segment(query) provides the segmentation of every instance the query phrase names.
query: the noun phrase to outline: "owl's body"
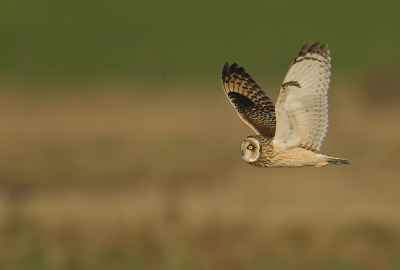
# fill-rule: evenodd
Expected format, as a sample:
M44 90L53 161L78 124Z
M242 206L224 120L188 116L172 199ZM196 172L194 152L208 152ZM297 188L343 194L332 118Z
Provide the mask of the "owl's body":
M245 139L242 144L242 155L249 164L259 167L299 167L312 166L321 167L327 165L328 163L335 164L346 164L347 160L331 157L299 147L293 147L286 149L274 145L273 138L261 135L254 136L250 136ZM249 144L257 145L257 140L259 143L260 155L255 161L249 154L247 157L243 150L247 148ZM255 140L252 143L251 140ZM247 152L251 154L251 151Z
M309 42L304 46L292 64L281 87L280 93L276 107L272 101L257 83L245 70L236 64L230 65L226 62L222 74L223 86L228 98L236 109L241 119L255 131L258 135L247 137L242 143L241 148L242 156L249 164L260 167L297 167L312 166L321 167L329 164L350 164L350 160L330 157L320 153L320 147L327 130L328 116L327 92L330 80L330 61L329 52L326 45L321 46L319 41L309 48Z

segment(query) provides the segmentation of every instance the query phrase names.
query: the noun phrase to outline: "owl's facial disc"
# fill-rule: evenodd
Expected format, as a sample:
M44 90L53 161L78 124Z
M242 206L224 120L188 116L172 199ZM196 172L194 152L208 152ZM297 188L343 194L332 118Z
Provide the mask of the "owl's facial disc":
M258 140L254 138L247 138L242 142L241 147L241 152L242 156L246 161L247 162L253 162L257 161L260 155L260 144Z

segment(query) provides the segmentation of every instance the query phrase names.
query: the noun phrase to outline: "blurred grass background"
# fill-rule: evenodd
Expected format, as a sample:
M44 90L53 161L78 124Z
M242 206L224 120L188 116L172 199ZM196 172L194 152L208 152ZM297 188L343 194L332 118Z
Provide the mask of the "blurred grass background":
M0 18L0 269L400 269L400 173L399 78L400 42L397 13L400 3L396 1L266 1L93 1L87 0L63 2L18 0L2 2ZM319 40L329 44L332 58L332 81L329 95L330 127L322 148L324 154L352 159L352 165L339 167L288 169L260 169L247 165L240 156L239 147L243 138L253 133L238 117L222 91L220 74L225 61L238 62L260 83L273 100L277 99L280 85L291 62L305 42Z

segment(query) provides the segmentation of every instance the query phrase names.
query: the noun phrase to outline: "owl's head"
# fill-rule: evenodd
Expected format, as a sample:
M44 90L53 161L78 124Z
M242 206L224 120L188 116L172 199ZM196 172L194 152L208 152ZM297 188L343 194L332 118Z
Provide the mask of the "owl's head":
M260 140L256 137L251 137L253 136L245 138L241 145L241 154L245 161L250 163L251 162L255 162L260 158L261 150L261 145Z

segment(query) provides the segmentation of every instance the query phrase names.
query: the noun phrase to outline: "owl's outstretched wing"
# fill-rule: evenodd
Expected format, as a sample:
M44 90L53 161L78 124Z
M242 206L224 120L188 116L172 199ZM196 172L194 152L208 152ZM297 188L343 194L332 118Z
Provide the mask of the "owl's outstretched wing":
M274 145L284 148L298 146L315 152L319 152L323 140L327 131L328 121L328 111L327 92L329 87L330 77L331 60L327 44L321 46L321 42L317 42L309 48L309 41L302 49L292 64L284 80L276 106L277 126L274 141Z
M274 137L276 126L274 103L272 101L257 83L248 73L246 73L244 68L240 67L235 63L230 66L229 62L227 62L224 67L222 73L222 81L223 87L228 98L236 110L241 119L255 131L259 135L263 135L271 137Z

